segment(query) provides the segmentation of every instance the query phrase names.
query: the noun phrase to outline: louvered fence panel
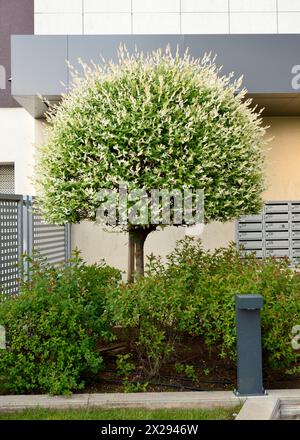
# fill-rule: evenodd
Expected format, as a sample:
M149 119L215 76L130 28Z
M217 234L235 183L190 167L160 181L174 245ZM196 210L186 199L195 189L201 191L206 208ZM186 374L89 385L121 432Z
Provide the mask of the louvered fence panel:
M48 261L54 264L65 262L69 258L69 254L68 225L62 226L53 225L45 223L37 211L33 210L33 250L38 252L41 256L47 258Z
M48 262L54 265L66 262L70 257L70 225L60 226L45 223L39 214L38 210L33 197L29 196L0 194L0 295L4 296L17 294L19 291L19 279L21 275L20 264L22 261L22 253L26 253L29 257L34 257L37 253L48 260ZM30 267L29 262L25 260L23 267L22 275L30 276Z

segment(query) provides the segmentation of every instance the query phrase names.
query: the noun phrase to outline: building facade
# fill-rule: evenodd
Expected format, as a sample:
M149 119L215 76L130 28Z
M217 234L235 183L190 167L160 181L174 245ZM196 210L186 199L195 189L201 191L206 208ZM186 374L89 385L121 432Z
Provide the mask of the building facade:
M35 145L43 141L46 105L38 95L45 96L49 101L58 102L64 89L62 83L69 84L66 58L75 65L79 56L88 62L100 55L113 58L120 43L124 42L130 48L136 45L142 50L150 50L170 44L183 50L188 47L196 57L210 51L217 55L217 64L224 66L225 71L234 71L238 74L244 74L244 84L257 104L265 108L264 115L265 123L270 126L267 137L272 138L267 151L266 172L267 189L263 199L281 201L300 200L300 50L300 0L78 0L0 0L0 129L2 135L0 141L0 189L23 194L35 194L32 179ZM85 258L90 262L105 258L108 263L126 270L127 262L127 235L104 232L99 226L85 222L72 226L72 246L81 249ZM185 237L185 228L173 228L152 233L146 241L146 252L164 255L173 249L176 240ZM201 237L206 248L212 248L225 245L236 237L236 222L223 224L214 223L206 226Z

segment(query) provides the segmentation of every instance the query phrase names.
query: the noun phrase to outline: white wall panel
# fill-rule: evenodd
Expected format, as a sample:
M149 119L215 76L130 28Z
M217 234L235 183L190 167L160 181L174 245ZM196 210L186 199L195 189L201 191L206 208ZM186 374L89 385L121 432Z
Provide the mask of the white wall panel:
M276 0L229 0L230 2L230 11L235 12L250 12L252 11L257 12L261 11L262 12L276 12L277 7L277 3Z
M277 33L277 13L230 13L230 32L238 34L250 34L273 33Z
M48 14L35 14L35 34L42 35L51 35L56 34L60 35L73 34L83 34L82 18L82 14L74 13L50 13Z
M278 16L278 29L279 33L300 33L300 12L292 12L290 13L279 13Z
M133 15L133 34L176 34L180 33L180 15L172 13L139 13Z
M101 12L108 13L114 12L121 13L127 12L130 13L131 11L131 0L84 0L84 12L87 13L97 13Z
M278 0L278 10L279 12L284 11L300 11L300 0Z
M143 0L35 0L35 34L126 34L135 33L139 34L196 33L212 34L243 33L300 33L300 20L298 12L300 13L300 0Z
M84 34L131 34L131 14L127 13L100 13L98 14L85 14L84 19Z
M181 12L227 12L229 8L229 4L228 0L200 0L202 1L196 0L181 0Z
M208 13L182 13L181 27L182 33L187 34L220 34L229 32L229 22L227 13L214 13L216 14Z
M34 7L35 13L82 13L82 0L34 0ZM98 1L99 4L102 1Z
M132 0L132 7L133 13L138 12L180 12L180 0Z

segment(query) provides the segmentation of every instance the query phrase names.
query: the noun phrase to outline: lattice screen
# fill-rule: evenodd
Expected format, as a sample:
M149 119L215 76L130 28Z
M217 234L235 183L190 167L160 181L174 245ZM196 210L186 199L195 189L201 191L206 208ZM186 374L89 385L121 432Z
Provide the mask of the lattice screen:
M0 165L0 193L5 194L14 194L15 192L15 180L14 165Z
M0 198L0 294L14 294L18 293L18 283L19 271L18 264L21 252L21 240L20 219L21 201L17 199L13 200L7 200Z

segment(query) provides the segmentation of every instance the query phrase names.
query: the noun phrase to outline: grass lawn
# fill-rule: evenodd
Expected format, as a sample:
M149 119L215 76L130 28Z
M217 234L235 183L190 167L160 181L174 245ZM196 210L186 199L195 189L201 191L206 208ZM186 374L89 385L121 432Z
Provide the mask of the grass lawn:
M170 409L160 410L132 409L99 409L55 410L39 409L31 409L10 413L0 413L0 420L229 420L234 419L233 414L238 412L240 408L218 408L209 410L203 409Z

